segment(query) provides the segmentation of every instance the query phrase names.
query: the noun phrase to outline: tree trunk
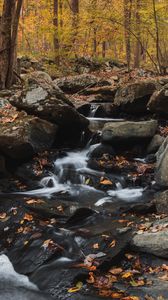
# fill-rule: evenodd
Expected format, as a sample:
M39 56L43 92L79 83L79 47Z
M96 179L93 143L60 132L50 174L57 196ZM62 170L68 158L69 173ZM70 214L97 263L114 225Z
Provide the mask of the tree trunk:
M153 5L154 19L155 23L156 35L156 53L157 61L158 65L159 73L161 73L161 66L160 59L159 50L160 44L159 46L160 41L159 40L159 30L157 17L156 6L155 0L153 0Z
M130 71L131 57L131 35L130 37L131 21L132 5L132 0L124 0L124 16L125 32L125 37L126 53L126 58L128 66L128 71Z
M79 15L79 0L71 0L71 4L72 16L72 46L74 49L75 50L76 39L78 31Z
M13 73L14 67L16 60L16 44L17 38L18 28L20 13L23 1L24 0L4 0L2 16L1 20L0 35L0 89L8 88L11 86L13 78Z
M104 40L102 43L102 57L105 58L106 56L106 42Z
M141 37L140 30L140 25L141 21L140 16L140 0L137 0L136 3L136 10L135 14L136 22L136 31L137 37L138 39L136 40L135 49L134 62L134 66L135 68L139 68L140 64L141 48L140 42L139 41Z
M12 85L13 79L13 71L16 66L17 68L17 51L16 53L17 47L17 38L19 22L20 15L23 2L23 0L18 0L17 3L17 5L15 9L15 14L13 19L12 30L11 43L9 59L8 75L7 76L6 86L9 87Z
M58 30L58 15L59 5L58 0L54 0L54 15L53 19L54 31L54 44L55 58L55 62L58 63L59 63L59 45Z

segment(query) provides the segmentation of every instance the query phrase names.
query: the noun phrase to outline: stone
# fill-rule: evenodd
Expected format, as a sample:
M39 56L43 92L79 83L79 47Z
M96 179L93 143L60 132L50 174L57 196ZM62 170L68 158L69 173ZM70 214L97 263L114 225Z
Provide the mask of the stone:
M150 112L163 115L166 116L168 116L168 87L165 86L164 88L159 91L155 91L151 97L149 101L147 106L150 111Z
M17 117L13 122L8 122L4 123L0 122L0 149L3 154L8 156L13 159L24 160L28 159L35 153L46 150L50 148L54 142L56 137L57 127L54 125L44 120L42 120L37 117L30 116L26 116L24 113L20 112Z
M109 86L98 86L89 88L81 92L84 95L93 95L97 96L97 95L99 96L95 98L96 102L98 99L96 98L100 97L99 98L101 97L105 102L110 100L110 102L113 102L114 100L115 95L117 91L117 87L116 87L112 85L111 86L107 85Z
M45 72L41 71L35 71L31 73L29 79L30 80L34 81L33 80L36 82L39 81L43 82L42 81L49 83L52 83L52 80L49 74Z
M156 155L157 159L155 175L155 180L157 185L164 187L168 187L168 167L167 169L168 161L168 137L167 137L162 144L159 149Z
M151 96L156 89L156 84L153 82L138 82L136 83L130 84L124 87L121 87L117 92L115 96L114 103L118 108L119 106L120 111L132 114L136 114L145 113L147 112L147 104Z
M110 81L101 79L96 77L96 76L88 74L81 74L83 75L78 75L65 77L58 79L57 79L52 82L55 84L62 90L66 93L73 94L83 90L84 89L96 86L111 85L111 83Z
M1 289L0 298L1 300L14 299L34 300L38 298L40 300L47 300L51 299L50 296L40 291L36 285L29 281L29 279L27 276L20 274L15 271L13 266L6 255L2 254L1 256L0 254L0 291Z
M148 144L147 152L148 154L152 153L156 153L160 147L164 140L164 137L163 137L158 134L156 134L152 139L149 145Z
M161 192L160 192L155 195L153 202L155 205L158 213L161 214L159 213L164 214L168 214L168 190L165 191Z
M106 143L111 143L129 141L139 141L149 139L153 137L157 129L158 123L154 120L149 120L151 121L146 121L134 122L130 121L112 122L106 123L103 129L102 134L102 141Z
M168 258L168 230L159 231L159 230L156 232L145 232L141 234L135 234L131 242L131 246L135 248L137 250L141 252L143 252L155 255L159 257Z
M99 144L92 146L90 152L88 154L89 158L101 158L104 154L108 154L114 156L115 154L114 150L111 145L106 145L99 143L101 144Z
M55 124L59 127L60 131L63 128L68 131L72 129L76 131L80 132L87 128L89 122L88 122L86 118L78 113L71 102L67 98L62 91L59 90L59 88L54 87L46 82L41 85L38 81L38 83L31 85L27 88L20 92L10 99L10 103L19 109L24 109L27 113L35 115L39 117Z
M3 176L7 174L6 165L5 159L3 155L0 155L0 177L5 177Z

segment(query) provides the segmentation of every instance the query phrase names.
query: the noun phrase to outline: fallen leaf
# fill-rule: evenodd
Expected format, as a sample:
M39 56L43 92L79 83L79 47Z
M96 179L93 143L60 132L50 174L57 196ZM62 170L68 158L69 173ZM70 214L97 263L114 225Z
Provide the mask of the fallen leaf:
M123 271L123 269L121 268L113 268L109 270L110 273L114 275L118 275L122 273Z
M25 213L25 214L23 219L28 221L32 221L33 220L33 216L29 214Z
M94 249L99 249L99 245L100 244L96 243L91 247Z
M31 200L27 200L26 203L29 204L41 204L45 203L45 201L40 199L29 199Z
M128 260L130 260L134 258L134 256L128 253L126 253L125 256Z
M91 284L95 282L95 280L93 272L89 272L89 279L88 277L87 282Z
M112 185L113 184L112 181L111 181L107 179L102 179L100 182L100 184L105 185Z
M160 277L158 278L165 281L168 281L168 274L166 274Z
M4 212L3 212L1 213L0 214L0 219L5 219L7 216L8 215Z
M83 284L82 282L79 282L76 284L77 285L69 289L68 290L69 293L73 293L77 292L82 288Z
M116 241L114 239L109 245L110 248L112 248L116 246Z
M136 296L130 296L122 298L122 300L140 300L140 298Z
M126 279L132 277L133 273L132 275L132 272L125 272L122 276L122 278Z
M112 291L111 298L116 299L121 299L122 296L123 298L123 293L119 293L115 292L113 293Z

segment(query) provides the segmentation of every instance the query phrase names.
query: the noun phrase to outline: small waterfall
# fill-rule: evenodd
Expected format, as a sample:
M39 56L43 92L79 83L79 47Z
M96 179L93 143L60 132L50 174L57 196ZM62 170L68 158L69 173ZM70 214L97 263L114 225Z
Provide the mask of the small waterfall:
M97 109L98 107L98 105L93 103L92 105L91 103L90 110L89 117L94 117Z

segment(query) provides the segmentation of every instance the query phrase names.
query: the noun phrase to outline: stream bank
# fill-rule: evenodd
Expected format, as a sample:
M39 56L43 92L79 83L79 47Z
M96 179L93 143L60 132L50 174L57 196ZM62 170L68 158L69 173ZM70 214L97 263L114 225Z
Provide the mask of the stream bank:
M148 110L148 103L154 92L167 88L159 83L160 79L149 85L142 82L124 87L115 86L113 82L96 80L94 76L88 80L88 75L77 78L70 78L57 83L49 80L44 74L40 73L40 78L34 73L28 91L18 89L3 97L1 113L1 140L2 172L0 202L1 259L0 264L10 266L0 274L0 281L3 293L0 299L10 299L12 293L16 299L35 299L38 294L39 299L103 299L143 300L160 299L167 299L168 290L167 277L168 268L167 263L168 250L167 245L167 230L168 222L165 208L167 203L167 173L166 168L167 152L167 122L165 114L155 115ZM90 95L84 96L82 106L79 105L79 90L88 91L88 82L94 85L92 97L98 91L99 97L90 101ZM29 277L31 283L27 283L27 277L20 277L14 271L6 256L11 260L16 272ZM137 115L137 107L141 107L141 114ZM114 90L118 93L115 99Z

